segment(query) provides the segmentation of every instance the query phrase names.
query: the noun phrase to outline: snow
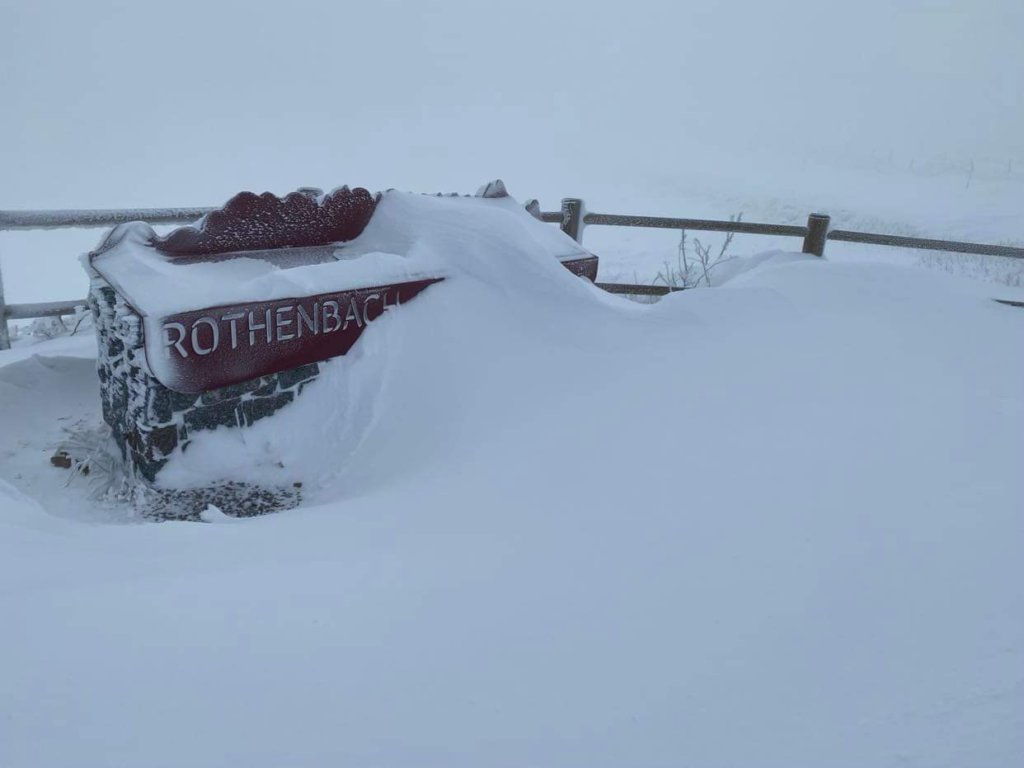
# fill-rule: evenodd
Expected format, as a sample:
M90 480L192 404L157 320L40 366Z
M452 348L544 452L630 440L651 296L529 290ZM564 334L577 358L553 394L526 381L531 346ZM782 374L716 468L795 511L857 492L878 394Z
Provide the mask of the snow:
M392 190L383 194L368 229L353 242L330 247L313 247L289 250L287 261L275 251L250 252L242 256L231 254L184 263L162 253L151 245L155 230L140 221L117 226L91 260L92 266L145 316L160 316L217 305L271 300L437 277L444 258L430 257L413 249L423 216L442 217L444 227L453 227L452 239L465 235L467 211L475 217L490 215L504 221L514 221L515 234L526 228L532 234L523 236L545 255L561 258L583 255L584 251L554 229L533 218L511 198L427 197Z
M142 523L112 502L91 499L95 481L48 465L66 425L99 423L91 339L61 339L0 353L0 680L0 765L649 765L1015 765L1024 757L1024 511L1019 465L1024 447L1024 311L991 302L992 286L906 266L842 262L776 251L723 265L719 287L676 293L651 306L604 294L562 269L548 253L561 236L555 227L528 227L499 200L479 201L473 213L443 198L396 196L365 232L379 251L441 260L452 276L370 327L350 355L332 362L294 405L243 434L223 429L203 436L169 467L183 485L226 471L245 477L277 471L309 483L301 509L226 525Z
M172 382L175 374L167 366L162 328L166 315L214 306L300 297L447 276L458 270L473 272L470 264L486 255L491 269L519 271L534 278L559 270L558 261L588 254L556 228L538 221L506 193L500 181L482 187L479 197L428 196L392 191L383 194L365 231L350 243L337 246L318 246L282 251L260 251L181 263L153 248L154 229L140 221L121 225L114 229L101 247L84 259L144 317L147 360L159 379Z
M610 300L606 294L585 283L560 265L560 260L584 254L577 244L554 227L536 221L512 198L494 199L428 196L390 192L383 197L365 232L350 245L356 253L367 253L355 262L389 256L408 261L414 271L422 264L433 265L434 273L449 276L430 290L441 292L441 302L474 300L463 291L449 292L444 283L478 281L497 287L502 293L515 292L521 312L539 312L534 294L555 295L567 311L590 312ZM305 388L303 397L289 408L289 427L283 432L276 420L261 421L242 433L229 430L193 434L187 453L177 453L161 471L161 484L170 487L206 486L217 475L258 483L272 477L275 484L303 483L304 492L331 482L360 444L376 418L379 399L394 366L392 344L385 335L362 341L353 352L322 365L320 379ZM148 358L162 376L160 349L149 349ZM306 293L322 292L324 283L304 286ZM147 331L147 342L159 345L159 335ZM289 279L304 267L278 272ZM320 436L310 451L310 435Z

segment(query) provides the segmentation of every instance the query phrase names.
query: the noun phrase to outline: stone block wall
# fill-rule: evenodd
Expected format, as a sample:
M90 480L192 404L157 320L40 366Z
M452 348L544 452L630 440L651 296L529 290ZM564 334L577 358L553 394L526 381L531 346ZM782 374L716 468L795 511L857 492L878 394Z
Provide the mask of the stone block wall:
M142 320L98 274L92 270L89 299L98 338L98 373L104 421L108 424L129 473L151 485L157 485L159 472L176 450L186 451L193 435L200 431L231 427L246 427L273 414L293 401L305 385L319 375L319 364L313 363L196 395L177 393L162 385L152 374L146 361Z

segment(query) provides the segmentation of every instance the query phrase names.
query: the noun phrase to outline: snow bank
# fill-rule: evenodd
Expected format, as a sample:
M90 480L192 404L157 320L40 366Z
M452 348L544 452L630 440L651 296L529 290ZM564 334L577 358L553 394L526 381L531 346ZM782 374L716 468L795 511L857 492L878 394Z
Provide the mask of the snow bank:
M302 483L306 494L328 482L344 468L374 422L395 361L411 352L401 330L408 325L433 326L442 306L476 301L481 292L495 292L501 297L494 308L477 310L482 316L499 306L520 314L542 312L550 304L558 315L573 318L606 296L565 269L559 262L588 254L556 228L536 221L513 199L422 196L392 191L384 194L364 233L338 250L345 259L338 263L271 271L266 277L280 276L293 290L308 294L324 290L324 283L317 283L317 268L334 269L333 287L362 287L350 267L387 258L403 264L402 272L374 273L366 285L377 285L418 276L445 275L447 279L396 312L378 319L350 353L322 364L320 378L303 389L303 396L274 418L245 428L195 434L187 452L176 454L161 473L161 484L168 487L196 487L227 478L259 484L271 480L275 484ZM454 308L461 323L476 324L475 312L467 306ZM201 272L218 264L201 264L171 269ZM255 290L237 282L225 288L232 293ZM431 294L437 294L422 312L416 308ZM439 358L422 363L433 367L443 362ZM564 322L557 316L551 317L552 325Z
M188 353L178 342L174 363L168 353L172 335L167 318L181 312L253 302L296 301L303 297L467 275L487 280L548 282L554 287L570 282L563 273L551 278L561 264L579 272L579 259L588 260L595 275L598 261L558 230L536 220L505 192L500 180L480 191L492 197L433 197L390 191L378 197L375 214L345 233L341 214L322 213L336 200L346 201L347 187L317 203L295 193L282 201L272 195L239 194L209 220L215 232L206 232L206 218L196 227L185 227L160 240L150 226L136 222L115 227L99 249L87 255L87 268L101 276L144 321L146 361L159 382L177 391L196 392L200 389L184 389L177 365ZM355 237L349 243L323 243L312 235L302 242L301 229L290 233L283 209L298 204L313 219L333 216L334 229L315 233L320 237ZM197 256L186 249L215 245L196 245L205 237L223 247L251 249ZM167 252L171 245L185 238L185 252ZM215 320L205 320L213 329L215 349L219 331ZM232 348L236 337L236 318L230 321ZM297 240L303 247L269 247ZM176 325L178 334L186 335L185 325ZM252 210L235 210L246 205L257 206ZM250 349L250 357L259 357L259 351ZM223 377L215 387L232 381ZM249 374L274 372L254 369ZM98 294L94 302L106 303ZM250 345L256 335L249 330ZM217 365L210 357L207 367Z
M365 332L359 360L339 362L293 410L292 433L225 448L303 460L321 480L310 507L231 525L110 525L81 479L62 489L67 473L19 453L58 434L57 418L89 411L60 399L83 374L74 366L44 368L16 398L0 397L1 478L57 514L43 531L26 529L27 502L0 496L0 677L3 681L0 763L15 765L481 765L1016 765L1024 756L1024 523L1020 466L1024 440L1024 311L995 304L954 279L904 269L775 256L715 289L678 293L650 307L603 295L546 260L485 259L471 239L459 253L460 273ZM429 242L408 247L442 255L464 235L443 201L432 201L439 224ZM345 407L374 422L346 433ZM513 219L494 213L495 228Z

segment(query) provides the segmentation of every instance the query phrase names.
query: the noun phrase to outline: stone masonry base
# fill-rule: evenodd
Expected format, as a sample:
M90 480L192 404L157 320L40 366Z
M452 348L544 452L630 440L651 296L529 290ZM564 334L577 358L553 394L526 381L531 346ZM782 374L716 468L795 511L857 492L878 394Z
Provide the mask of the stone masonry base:
M151 499L160 516L189 516L200 513L207 503L215 504L228 514L240 515L257 514L298 504L298 488L264 488L227 481L211 488L182 491L159 488L159 473L175 451L187 451L192 436L201 431L232 427L244 428L270 416L293 401L319 373L319 364L313 363L197 395L177 393L162 385L151 373L145 357L142 320L98 274L92 272L89 298L98 339L97 364L104 421L108 424L128 474L149 487L144 495Z

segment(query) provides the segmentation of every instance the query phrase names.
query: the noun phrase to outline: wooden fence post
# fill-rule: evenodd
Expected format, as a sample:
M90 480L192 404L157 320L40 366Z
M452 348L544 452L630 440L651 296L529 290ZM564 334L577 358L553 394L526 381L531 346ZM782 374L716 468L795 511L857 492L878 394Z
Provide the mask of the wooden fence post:
M10 340L7 322L7 310L4 295L2 269L0 269L0 350L10 349Z
M578 243L581 242L584 225L584 203L582 199L572 198L564 198L561 202L561 209L562 215L561 230Z
M808 216L807 231L804 241L802 252L820 257L823 256L830 223L830 215L813 213Z

